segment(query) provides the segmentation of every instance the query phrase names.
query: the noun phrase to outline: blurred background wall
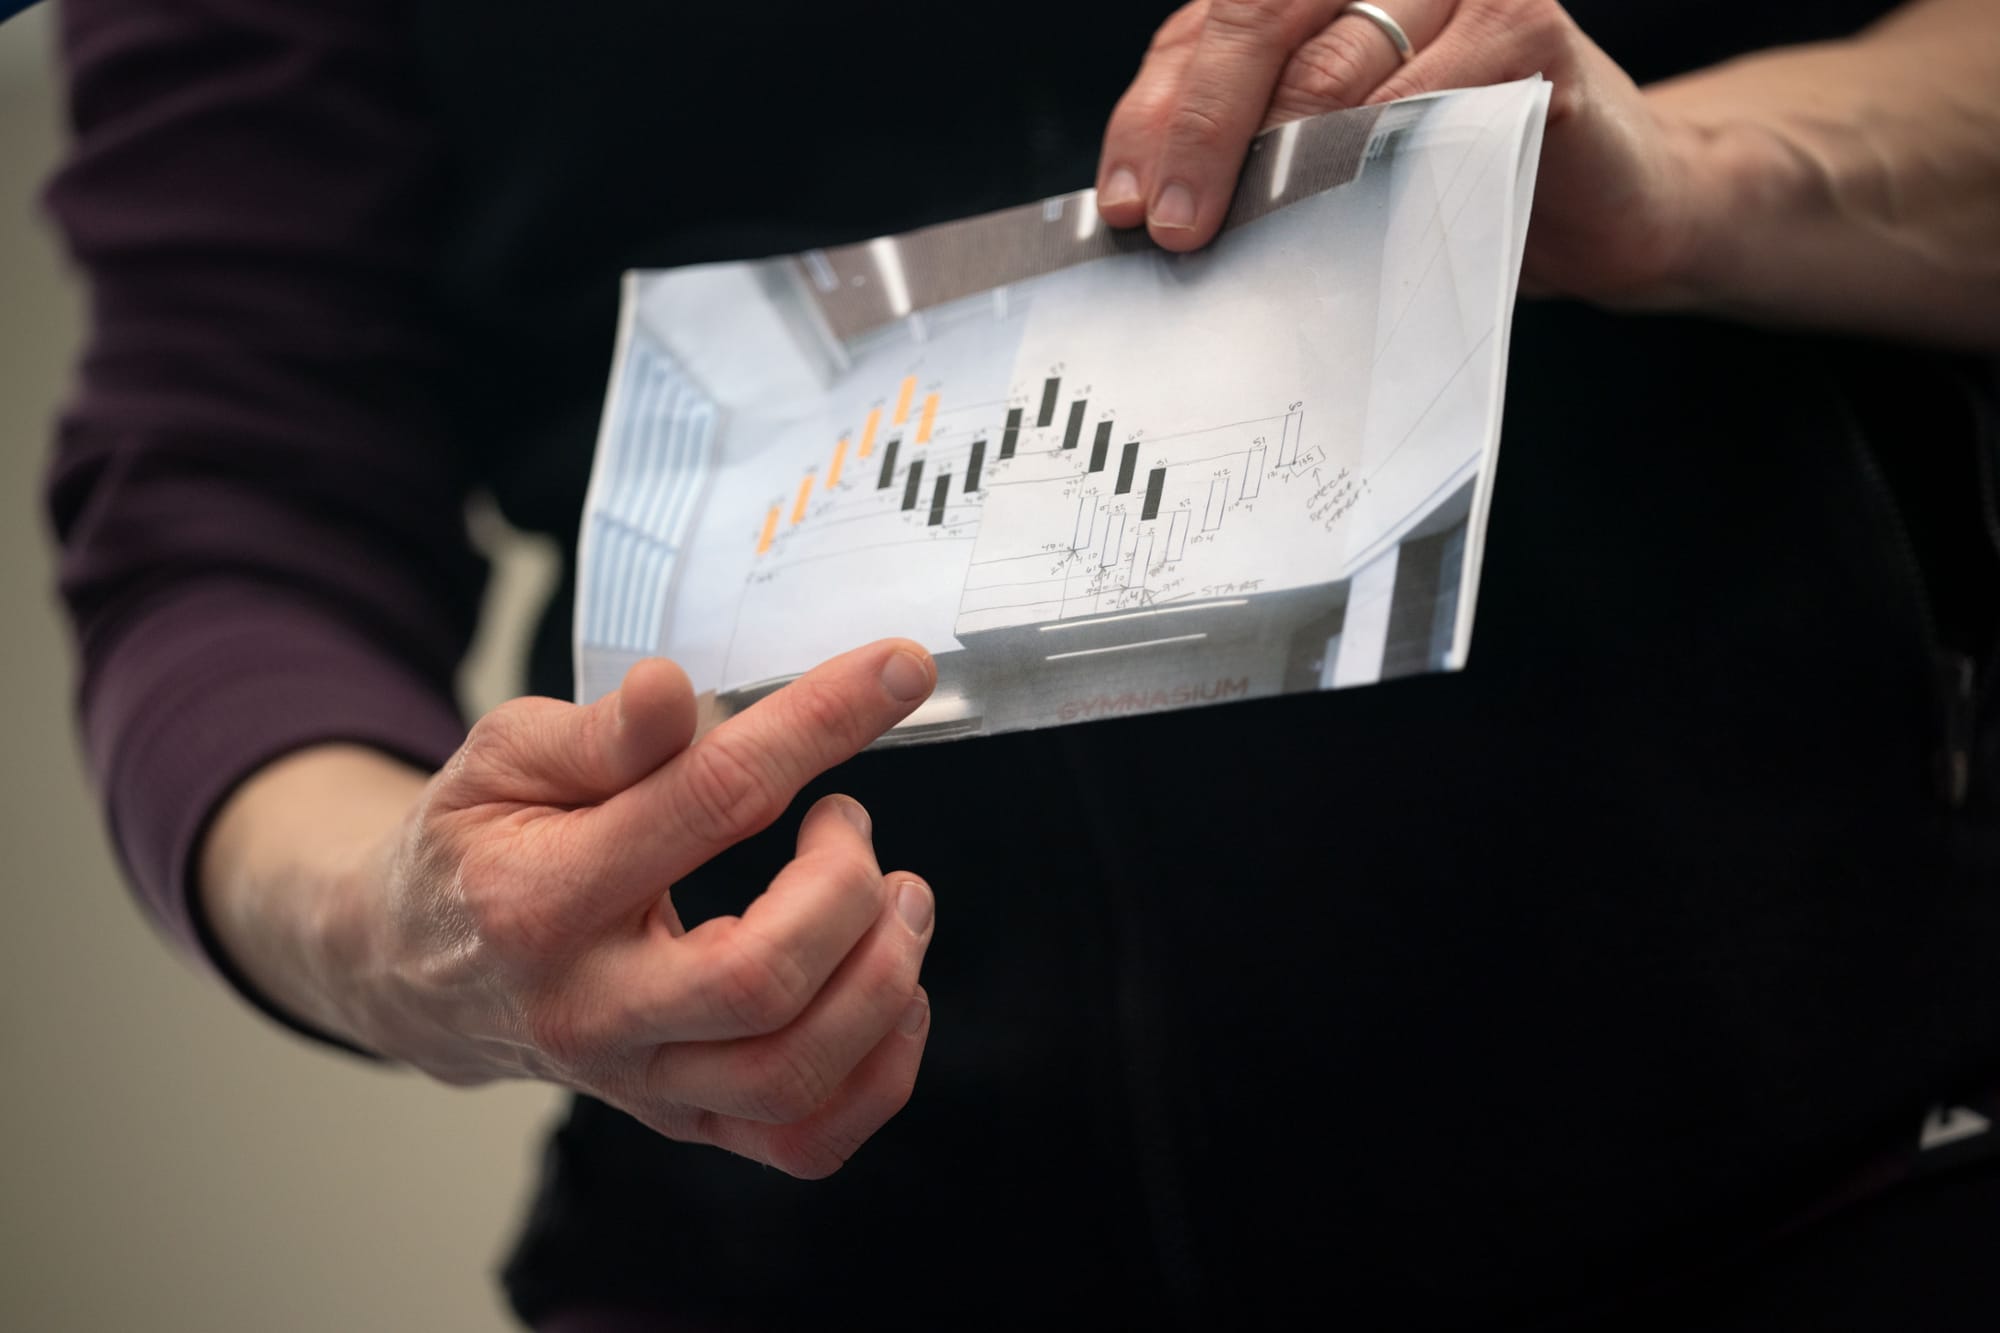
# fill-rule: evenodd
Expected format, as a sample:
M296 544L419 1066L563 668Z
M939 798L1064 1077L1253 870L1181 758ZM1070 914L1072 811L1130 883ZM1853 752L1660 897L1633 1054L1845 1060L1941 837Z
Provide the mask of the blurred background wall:
M307 1047L264 1023L165 949L125 895L80 770L70 717L69 650L53 602L50 552L37 491L50 428L81 333L81 294L37 208L36 195L62 144L47 6L0 25L0 683L0 1233L0 1329L193 1331L485 1330L510 1328L492 1274L525 1196L542 1129L558 1103L553 1092L524 1085L460 1092ZM475 709L512 693L522 632L553 572L552 552L496 533L499 576L465 691Z

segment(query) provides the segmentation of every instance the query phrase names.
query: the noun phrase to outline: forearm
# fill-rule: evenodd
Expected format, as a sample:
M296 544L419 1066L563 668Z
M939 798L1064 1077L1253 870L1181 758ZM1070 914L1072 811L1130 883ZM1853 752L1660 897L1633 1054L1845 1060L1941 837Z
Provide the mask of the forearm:
M454 344L431 299L442 211L435 141L402 10L393 0L305 0L273 6L226 0L70 0L61 8L73 143L45 198L92 290L93 324L48 472L47 514L61 546L60 585L79 649L79 704L88 756L121 857L147 910L184 949L216 951L194 906L198 841L247 780L282 756L335 740L399 756L428 772L464 739L451 682L476 617L483 570L457 518L477 480L466 452L455 447L445 393Z
M1689 164L1697 199L1692 241L1671 301L1740 317L1880 334L1974 349L2000 350L2000 32L2000 5L1987 0L1918 0L1854 39L1754 55L1648 89L1649 99Z
M849 797L817 801L798 829L797 855L743 912L683 926L667 887L781 816L806 782L851 757L912 712L935 685L935 667L918 644L890 639L833 658L692 745L696 698L684 672L660 659L636 664L615 691L584 707L544 698L513 699L488 713L433 778L367 747L323 745L263 767L225 802L201 850L198 888L223 951L261 993L299 1019L456 1085L530 1076L600 1097L668 1136L716 1144L807 1178L829 1175L909 1099L928 1028L929 1005L916 980L936 920L932 892L911 874L884 875L873 851L871 817Z
M347 744L309 747L270 764L239 787L222 807L202 845L194 891L224 958L254 991L298 1021L355 1046L370 1047L366 1025L351 999L369 966L371 913L366 899L388 879L384 862L398 829L422 794L427 779L418 769L374 750Z

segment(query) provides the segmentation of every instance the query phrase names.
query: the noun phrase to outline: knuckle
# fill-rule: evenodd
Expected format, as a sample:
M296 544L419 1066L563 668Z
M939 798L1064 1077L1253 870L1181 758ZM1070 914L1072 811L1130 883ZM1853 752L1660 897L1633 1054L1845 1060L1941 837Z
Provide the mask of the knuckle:
M506 869L494 847L483 846L468 853L459 870L459 896L478 942L509 961L530 961L557 956L569 945L572 927L557 895L531 891Z
M1207 9L1206 0L1195 0L1179 8L1155 30L1148 48L1148 55L1176 48L1195 39L1205 18Z
M1398 74L1387 79L1374 90L1374 96L1389 101L1395 101L1416 94L1422 90L1419 85L1405 76Z
M1365 89L1372 63L1359 35L1344 25L1330 30L1300 49L1289 63L1280 80L1280 91L1322 108L1347 105Z
M845 858L839 870L839 886L845 894L869 900L878 912L893 903L891 883L882 873L869 848L857 848Z
M1170 105L1172 88L1148 80L1131 86L1115 105L1110 122L1117 129L1131 130L1155 125L1167 111Z
M849 959L847 967L852 969L852 984L857 987L869 1011L877 1015L885 1028L894 1017L899 1015L915 994L924 949L905 931L878 932L872 944Z
M769 825L783 812L785 802L758 762L742 752L742 745L732 737L718 732L688 754L682 783L687 805L679 812L699 839L712 844L733 843Z
M747 1057L748 1065L743 1080L745 1106L751 1118L772 1123L790 1124L806 1119L829 1099L836 1084L798 1036L788 1040L759 1043Z
M860 726L857 712L843 692L827 682L803 678L786 688L787 705L796 726L806 735L829 737L841 743L858 742Z
M880 904L887 893L886 882L865 844L858 843L815 852L810 859L800 863L800 869L820 877L833 888L839 891L843 900L849 897L870 897Z
M750 1033L771 1033L788 1026L803 1010L814 994L811 979L802 965L781 949L742 927L740 922L727 935L726 951L708 974L711 1010L722 1020Z
M1517 28L1524 45L1537 56L1557 49L1567 42L1573 30L1572 24L1565 12L1553 4L1540 4L1524 14Z
M504 766L500 756L513 747L507 736L509 724L500 714L507 706L502 706L476 720L448 766L448 776L456 784L478 786Z
M1207 13L1209 27L1261 37L1274 35L1283 28L1290 13L1297 5L1298 0L1211 0Z
M513 894L493 895L474 910L482 939L499 956L515 963L550 959L562 953L567 943L568 931L560 913L545 901L531 895Z
M822 1179L837 1172L862 1148L878 1129L905 1109L913 1096L918 1075L914 1062L870 1081L864 1104L837 1116L821 1116L788 1128L772 1143L772 1165L802 1179Z
M1484 5L1468 7L1461 20L1469 30L1467 35L1480 45L1503 43L1526 46L1538 52L1555 44L1566 30L1564 12L1550 0L1488 0Z
M862 1142L843 1135L839 1136L822 1133L800 1132L783 1138L771 1147L771 1165L798 1179L810 1181L826 1179L840 1170L860 1147Z
M881 1086L881 1104L884 1110L884 1122L900 1113L912 1100L917 1079L917 1068L913 1063L891 1075Z
M516 764L525 739L535 724L536 700L516 699L500 704L478 719L469 732L460 750L461 766L469 770L488 772L511 768Z
M527 1026L532 1042L558 1069L595 1086L621 1088L630 1081L632 1055L644 1041L644 1015L639 1001L600 981L595 983L581 976L571 976L561 985L546 986L527 1006Z
M916 997L922 959L919 948L897 950L896 955L871 982L868 999L886 1035Z
M1205 99L1189 97L1182 100L1172 115L1170 134L1177 143L1200 152L1211 152L1223 149L1230 137L1225 109Z
M481 752L506 736L509 729L519 725L520 700L509 700L498 705L477 719L472 726L463 747L470 752Z
M713 1113L652 1092L648 1084L644 1083L609 1100L653 1131L667 1138L680 1142L718 1144L723 1136L717 1132L717 1116Z
M1475 7L1475 13L1479 13L1508 28L1515 28L1545 20L1549 12L1556 7L1551 0L1485 0L1484 4Z
M468 837L464 821L457 819L452 798L444 781L434 781L426 787L408 824L403 856L415 882L429 890L422 895L424 905L434 905L442 895L441 891L459 875L474 841Z

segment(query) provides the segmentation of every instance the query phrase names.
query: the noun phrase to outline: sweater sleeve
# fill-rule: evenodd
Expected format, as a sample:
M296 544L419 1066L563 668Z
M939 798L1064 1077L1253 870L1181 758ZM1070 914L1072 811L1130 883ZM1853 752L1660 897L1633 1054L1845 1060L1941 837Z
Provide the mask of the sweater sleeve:
M73 145L45 200L91 286L91 329L48 472L46 502L60 546L59 586L76 634L82 735L115 842L140 899L170 936L236 980L210 943L190 892L192 863L207 822L234 787L272 759L315 742L358 741L430 768L463 738L451 681L470 634L484 571L464 533L470 471L447 426L439 388L450 366L428 290L438 217L436 152L394 0L69 0L62 8Z

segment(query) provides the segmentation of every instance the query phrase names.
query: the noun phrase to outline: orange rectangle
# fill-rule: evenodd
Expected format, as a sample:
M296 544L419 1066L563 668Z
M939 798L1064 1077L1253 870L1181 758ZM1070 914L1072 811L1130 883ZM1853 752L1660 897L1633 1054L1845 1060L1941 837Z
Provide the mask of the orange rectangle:
M760 556L767 553L771 547L780 515L779 507L774 505L769 510L758 541L756 552Z
M805 516L808 502L810 498L814 482L814 476L809 473L802 480L790 518L791 524L795 525L801 522Z
M858 452L858 458L866 459L871 456L882 413L880 407L870 410L861 437Z
M916 444L927 443L932 433L935 418L938 408L939 394L933 393L926 396L916 436Z
M845 437L837 442L825 484L829 490L838 485L840 478L845 456L850 443Z
M901 425L907 421L917 381L915 375L904 379L900 387L897 403L892 419L892 424Z

